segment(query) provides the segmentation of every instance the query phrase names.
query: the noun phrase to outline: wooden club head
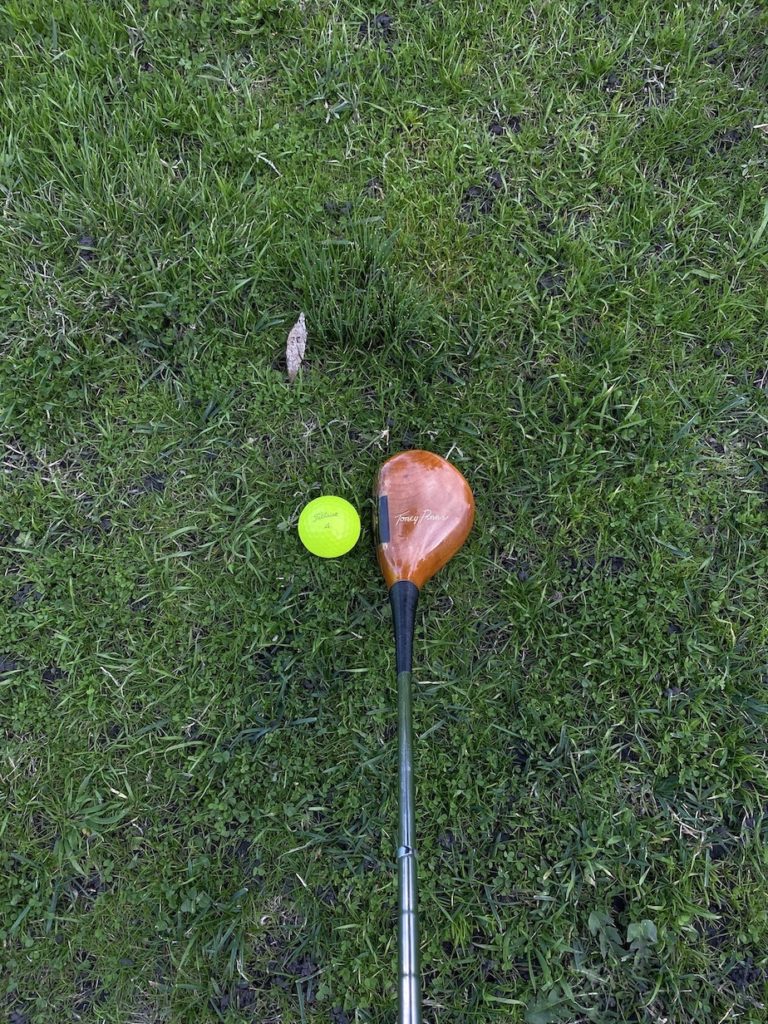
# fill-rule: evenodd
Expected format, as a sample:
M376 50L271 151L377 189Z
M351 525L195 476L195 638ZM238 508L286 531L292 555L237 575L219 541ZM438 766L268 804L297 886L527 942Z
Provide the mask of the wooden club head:
M376 508L377 557L388 587L399 581L408 580L419 588L450 560L467 538L474 520L474 499L468 484L460 472L442 457L426 451L410 450L398 454L385 461L379 472L375 488Z

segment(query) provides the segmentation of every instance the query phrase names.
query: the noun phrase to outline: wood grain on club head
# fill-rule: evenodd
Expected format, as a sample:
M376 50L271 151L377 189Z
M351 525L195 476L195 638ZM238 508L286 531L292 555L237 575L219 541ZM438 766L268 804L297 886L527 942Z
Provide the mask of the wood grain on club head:
M413 450L397 454L386 461L379 471L376 486L376 507L377 557L388 587L401 580L411 581L419 588L451 559L467 538L474 520L474 499L468 484L460 472L443 458L427 451Z

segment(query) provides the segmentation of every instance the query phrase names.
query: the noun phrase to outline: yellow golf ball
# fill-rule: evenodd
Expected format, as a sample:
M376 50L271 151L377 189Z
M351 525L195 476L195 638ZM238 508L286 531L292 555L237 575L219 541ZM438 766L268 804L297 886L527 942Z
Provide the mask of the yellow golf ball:
M360 535L360 518L354 507L347 501L337 496L325 495L312 500L303 509L298 520L298 531L300 539L309 552L324 558L333 558L343 555L353 548Z

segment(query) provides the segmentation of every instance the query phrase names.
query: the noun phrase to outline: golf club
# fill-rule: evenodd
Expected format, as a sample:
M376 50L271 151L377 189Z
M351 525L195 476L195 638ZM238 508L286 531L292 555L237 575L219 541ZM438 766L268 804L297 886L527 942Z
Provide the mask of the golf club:
M399 1024L421 1024L421 1010L414 799L411 682L413 638L416 608L421 587L459 550L470 532L474 518L474 498L463 475L442 457L426 451L413 450L394 455L381 466L376 483L374 512L378 561L389 590L395 637L398 707L399 776L399 821L397 857L399 889L399 942L398 946Z

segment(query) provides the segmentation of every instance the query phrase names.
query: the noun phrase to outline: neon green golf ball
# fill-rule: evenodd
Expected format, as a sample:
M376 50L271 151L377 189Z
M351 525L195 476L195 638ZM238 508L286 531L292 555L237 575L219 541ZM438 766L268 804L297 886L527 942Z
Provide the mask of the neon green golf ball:
M360 518L355 508L347 501L337 496L327 495L316 498L308 503L301 512L298 523L298 531L300 539L308 551L320 557L327 558L339 557L353 548L360 535Z

